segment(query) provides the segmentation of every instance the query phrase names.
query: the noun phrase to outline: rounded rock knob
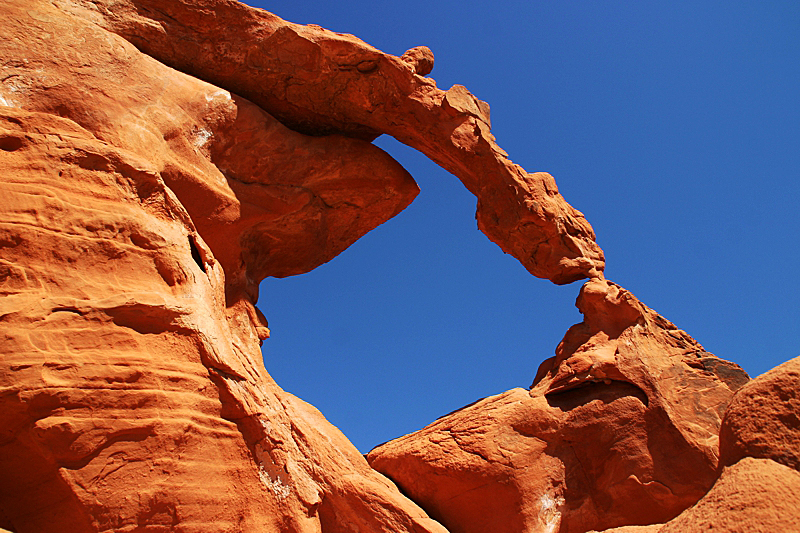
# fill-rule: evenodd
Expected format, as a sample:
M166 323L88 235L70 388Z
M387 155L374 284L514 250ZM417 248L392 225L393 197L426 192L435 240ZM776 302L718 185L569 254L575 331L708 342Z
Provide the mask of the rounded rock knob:
M401 60L409 64L413 67L416 74L424 77L432 71L434 64L434 56L432 51L426 46L418 46L408 50L401 56Z

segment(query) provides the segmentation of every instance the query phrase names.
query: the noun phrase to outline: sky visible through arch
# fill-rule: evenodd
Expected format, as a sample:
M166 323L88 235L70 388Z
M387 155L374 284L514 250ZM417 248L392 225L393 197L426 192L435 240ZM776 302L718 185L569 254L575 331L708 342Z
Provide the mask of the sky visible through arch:
M443 90L458 82L491 105L492 131L513 160L527 170L553 173L564 198L588 217L607 256L606 275L697 339L709 352L736 362L754 376L800 354L800 322L798 276L800 229L800 4L791 1L753 2L518 2L267 2L251 0L248 4L267 9L285 19L355 35L384 52L400 55L411 46L428 45L437 57L431 76ZM319 408L363 453L382 442L423 427L438 417L477 399L531 383L540 362L551 355L568 327L582 318L573 305L581 282L559 287L532 276L476 229L474 197L452 176L415 151L384 136L375 141L413 175L423 191L409 208L359 241L329 263L301 276L262 281L259 305L269 319L273 335L263 346L266 368L281 387Z

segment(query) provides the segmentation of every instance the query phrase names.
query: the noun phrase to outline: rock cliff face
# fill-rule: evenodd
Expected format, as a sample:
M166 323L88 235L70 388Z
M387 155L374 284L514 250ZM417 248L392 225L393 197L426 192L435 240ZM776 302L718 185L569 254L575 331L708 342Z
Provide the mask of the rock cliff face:
M797 526L797 394L795 362L751 382L737 366L707 354L697 342L603 276L603 255L586 220L561 197L551 175L528 173L511 162L490 133L489 107L460 85L443 92L428 77L434 58L424 46L394 58L348 35L291 23L231 0L6 0L0 11L0 528L16 533L128 531L313 532L428 532L539 531L571 533L640 523L664 532L711 525L730 532L741 519L741 505L761 504L759 519L773 531ZM417 194L417 185L401 166L369 141L382 132L395 136L452 172L478 197L478 227L533 274L561 284L590 277L577 300L585 321L569 329L553 358L543 363L530 390L516 389L476 403L373 451L367 460L316 409L280 389L264 370L258 345L270 332L255 302L260 279L304 273L331 259L367 232L402 210ZM753 489L743 498L735 491L743 484Z
M338 136L314 137L291 131L251 102L161 64L116 35L47 2L4 2L0 43L3 71L0 144L3 177L0 221L2 358L0 377L0 526L15 532L77 531L338 531L356 524L364 531L444 531L369 466L359 452L312 407L281 391L264 371L258 341L268 336L267 324L254 306L257 283L263 276L302 273L332 258L365 232L399 212L418 192L411 177L385 153L365 141Z

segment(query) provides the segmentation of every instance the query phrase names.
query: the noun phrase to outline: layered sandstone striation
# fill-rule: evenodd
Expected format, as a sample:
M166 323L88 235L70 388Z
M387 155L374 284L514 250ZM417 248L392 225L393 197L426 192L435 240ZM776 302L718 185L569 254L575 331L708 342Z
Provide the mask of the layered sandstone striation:
M265 372L258 343L269 335L266 322L254 304L258 280L267 275L283 276L307 271L337 255L358 237L403 209L417 193L417 186L399 164L367 141L339 136L311 137L291 130L249 101L157 62L120 37L47 1L3 3L0 48L3 70L0 115L0 160L3 176L0 200L0 351L0 526L16 533L59 531L339 531L357 524L362 531L444 531L367 463L354 447L312 407L282 391Z
M602 530L653 532L716 530L790 531L798 528L798 359L750 382L740 367L709 354L695 340L603 276L603 255L585 218L562 198L551 176L515 166L490 134L489 107L460 85L441 91L430 77L434 56L427 47L412 48L401 57L385 54L352 36L294 24L232 0L6 0L0 8L0 527L13 533L130 531L482 533L486 531L568 533ZM478 227L533 274L562 284L589 277L576 302L585 319L568 330L554 357L542 363L530 390L516 389L475 403L372 451L368 462L316 409L280 389L265 371L258 345L270 335L266 320L255 304L260 280L304 273L335 257L361 236L404 209L419 191L411 175L370 141L384 132L419 150L457 176L478 199Z

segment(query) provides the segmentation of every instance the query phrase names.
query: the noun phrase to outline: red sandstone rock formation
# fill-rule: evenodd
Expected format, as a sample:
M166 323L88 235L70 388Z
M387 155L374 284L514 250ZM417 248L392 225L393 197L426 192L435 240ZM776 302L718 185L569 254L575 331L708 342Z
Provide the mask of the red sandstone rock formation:
M585 284L576 303L585 320L569 329L552 358L544 362L530 391L516 389L485 399L439 419L422 430L382 445L367 455L371 465L394 480L400 488L453 533L552 531L575 533L624 525L662 524L699 500L717 478L717 435L723 413L733 394L748 378L738 366L708 354L697 342L612 282L593 280Z
M602 271L602 255L584 218L561 199L549 175L529 175L511 163L488 132L488 107L459 86L446 93L424 78L434 59L427 49L413 49L402 59L383 54L352 37L290 23L235 2L99 2L13 0L2 5L0 52L3 62L1 154L4 180L2 209L3 331L0 524L16 531L91 531L178 526L184 530L277 531L442 531L438 526L369 466L355 449L312 408L280 390L264 371L257 343L269 335L265 320L253 304L259 279L305 272L335 256L365 232L400 211L418 192L413 180L390 157L364 140L386 131L418 147L455 172L479 196L481 225L506 249L514 251L535 274L563 283Z
M667 523L636 527L632 526L609 529L602 533L680 533L710 531L725 533L755 532L764 533L800 531L800 473L772 460L746 458L724 469L720 478L711 489L698 503Z
M750 382L737 393L725 414L720 433L720 461L723 466L733 465L745 457L767 458L800 471L800 356L779 366Z
M721 476L707 494L696 504L665 524L656 524L641 530L625 527L606 530L606 533L681 533L689 531L718 531L724 533L753 532L800 531L800 479L798 455L800 448L797 397L800 390L799 358L795 358L748 383L736 392L724 415L720 432L720 456Z
M432 68L433 55L423 49L410 50L403 59L383 53L351 35L339 34L318 27L291 24L269 13L233 1L211 0L92 0L60 0L59 5L118 34L163 63L251 100L290 128L315 135L338 133L370 140L383 132L418 150L458 177L478 199L477 218L479 228L505 251L518 259L533 274L562 284L599 274L604 268L603 254L595 242L593 230L582 214L565 202L549 173L529 173L512 163L490 132L489 107L458 84L444 92L430 79L421 76Z
M365 141L338 136L310 137L290 130L247 100L170 68L143 54L122 38L46 2L18 1L3 3L0 45L4 68L0 114L0 165L2 169L0 238L0 526L18 533L156 530L205 531L374 531L443 532L441 528L369 466L359 452L312 407L282 391L265 372L258 344L269 332L253 301L258 282L265 275L286 275L309 270L333 257L362 234L403 209L418 191L412 179L390 156Z
M6 0L0 8L0 170L0 527L15 533L118 531L440 532L447 531L379 474L317 410L280 389L264 371L258 345L270 332L254 301L261 278L306 272L336 256L359 237L404 208L418 192L414 180L390 157L367 141L388 132L454 173L478 198L478 227L534 274L560 284L591 276L576 303L586 319L569 330L552 358L543 363L530 391L516 389L478 402L372 452L369 459L453 532L534 531L572 533L627 524L618 533L717 530L790 531L798 526L798 468L797 359L741 388L748 378L737 366L708 354L694 340L613 283L601 280L604 259L586 219L563 200L549 174L529 174L510 161L489 132L489 108L459 84L443 92L426 76L434 65L431 51L419 46L398 58L378 51L354 37L294 24L231 0ZM731 401L722 425L721 478L716 454L720 418Z
M800 531L800 473L770 460L746 458L723 471L719 480L697 505L689 509L660 529L658 533L681 533L698 531L743 532L781 532Z

